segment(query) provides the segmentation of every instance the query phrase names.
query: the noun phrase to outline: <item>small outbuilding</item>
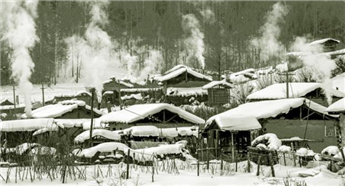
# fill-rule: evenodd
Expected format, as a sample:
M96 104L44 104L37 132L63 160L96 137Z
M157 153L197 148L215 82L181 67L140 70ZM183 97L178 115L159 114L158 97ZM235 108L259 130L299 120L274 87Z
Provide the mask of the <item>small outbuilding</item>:
M203 86L202 88L207 90L208 94L208 104L211 105L223 105L229 103L230 103L230 89L233 88L233 85L225 80L221 80L223 81L213 81Z

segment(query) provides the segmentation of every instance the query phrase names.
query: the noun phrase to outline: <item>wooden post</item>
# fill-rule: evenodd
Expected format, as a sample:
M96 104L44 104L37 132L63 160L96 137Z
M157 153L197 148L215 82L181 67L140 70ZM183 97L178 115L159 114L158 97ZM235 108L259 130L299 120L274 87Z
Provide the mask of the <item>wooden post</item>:
M269 163L271 168L272 176L275 177L275 173L273 165L274 163L273 159L272 154L273 153L269 152Z
M261 159L261 155L259 155L257 165L257 174L255 175L259 176L259 175L260 169L259 171Z
M129 167L130 161L129 163L130 159L130 149L128 149L127 158L127 162L126 175L126 179L129 179Z
M289 87L288 82L289 84L288 73L288 69L286 72L286 98L289 98Z
M285 152L283 152L284 164L285 167L286 165L286 161Z
M207 144L206 152L207 164L207 170L209 170L209 148Z
M250 158L250 153L248 150L247 155L247 168L249 174L250 172L250 165L251 167Z
M45 105L45 101L44 90L44 88L45 90L44 85L42 81L42 89L41 87L42 91L42 105L44 106Z
M219 130L216 130L216 137L215 150L216 154L215 152L216 158L218 158L218 151L219 137Z
M238 164L237 158L238 156L236 153L235 160L235 172L237 172Z
M296 167L296 157L294 152L292 152L293 158L294 167Z
M197 176L199 176L199 159L197 159Z
M16 99L15 90L15 86L13 83L13 99L14 109L16 109Z
M94 96L95 92L95 88L92 88L91 91L92 94L91 99L91 116L90 131L90 137L89 135L90 139L90 147L92 147L93 143L92 137L93 125L94 114L93 109Z
M152 182L154 182L154 171L155 173L154 166L154 157L153 159L152 162L153 160L152 165ZM127 177L127 179L128 179L128 178Z
M236 161L235 160L235 155L234 150L235 152L234 143L234 137L232 131L231 133L231 142L232 146L231 144L232 148L231 146L232 150L232 162Z

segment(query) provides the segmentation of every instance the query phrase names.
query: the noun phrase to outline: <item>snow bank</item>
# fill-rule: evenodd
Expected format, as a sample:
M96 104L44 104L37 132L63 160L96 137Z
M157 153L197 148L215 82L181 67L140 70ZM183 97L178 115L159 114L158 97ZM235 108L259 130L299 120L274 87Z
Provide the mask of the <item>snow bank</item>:
M131 99L142 100L143 98L141 94L142 93L137 93L139 94L135 94L125 95L121 97L121 100L126 100Z
M43 118L41 119L31 119L17 120L1 121L0 124L0 131L2 132L6 132L25 131L34 131L36 130L45 128L49 130L50 131L56 131L58 128L58 126L54 124L53 123L54 120L51 118Z
M266 145L268 150L278 150L280 147L282 143L275 134L271 133L269 133L259 136L252 141L251 145L255 147L260 144L262 144Z
M154 126L134 126L127 129L124 129L124 134L130 135L138 137L147 137L151 136L154 137L158 137L160 132L158 128Z
M177 137L179 134L177 128L163 128L158 130L160 130L159 136L161 137L170 138L172 138Z
M338 154L339 152L340 154L340 151L338 147L336 146L329 146L325 148L321 151L321 154L325 155L332 156L332 157Z
M291 147L284 145L283 145L279 147L278 151L281 152L291 152Z
M119 150L123 152L127 152L130 148L126 145L122 143L114 142L105 142L107 143L102 143L96 146L82 150L81 152L78 152L78 149L76 149L71 153L74 153L76 156L81 157L91 158L92 157L98 152L112 152L115 150Z
M192 96L201 96L208 95L208 91L202 87L183 88L182 88L171 87L167 88L167 96L187 97Z
M301 157L310 156L314 156L315 154L313 150L304 148L301 148L297 150L296 153L297 156L303 156Z
M213 81L203 86L202 88L205 89L213 88L214 87L219 86L227 88L232 88L233 86L232 84L225 81L226 80L223 80L219 81Z
M106 138L106 139L117 140L121 140L121 136L116 132L111 131L103 129L94 129L92 132L92 137L100 136ZM78 143L82 143L90 138L90 132L91 131L87 130L78 135L74 140L74 142Z

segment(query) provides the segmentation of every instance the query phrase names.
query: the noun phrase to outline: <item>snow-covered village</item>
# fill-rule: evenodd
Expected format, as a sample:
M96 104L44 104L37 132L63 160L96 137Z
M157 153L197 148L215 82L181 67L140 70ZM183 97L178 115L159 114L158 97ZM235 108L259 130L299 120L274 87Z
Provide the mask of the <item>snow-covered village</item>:
M345 1L195 1L120 1L100 0L77 1L3 0L0 7L1 80L0 113L0 185L45 185L134 186L180 185L193 186L207 185L260 186L345 186Z

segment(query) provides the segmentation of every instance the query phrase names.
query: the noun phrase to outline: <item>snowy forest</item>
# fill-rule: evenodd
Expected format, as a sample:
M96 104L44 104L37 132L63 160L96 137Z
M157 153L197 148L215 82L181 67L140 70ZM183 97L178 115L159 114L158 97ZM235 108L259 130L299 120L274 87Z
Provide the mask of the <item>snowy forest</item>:
M185 64L198 69L203 69L217 72L221 74L226 70L235 72L248 68L258 68L281 63L283 54L289 51L292 43L296 37L303 37L310 41L327 37L335 38L341 41L345 41L345 2L281 2L279 7L272 7L277 2L273 2L195 1L132 1L128 2L112 1L105 3L100 3L69 1L39 1L36 8L32 13L35 24L35 32L32 37L35 41L34 45L30 46L30 53L33 62L31 80L35 84L45 83L50 84L68 80L78 82L80 78L88 76L89 70L98 63L106 63L108 67L97 68L97 72L112 70L103 77L133 75L138 77L140 72L148 66L154 66L150 69L150 74L160 73L169 69L178 64ZM1 85L12 84L11 75L11 44L3 37L7 33L2 31L1 50ZM89 55L95 51L104 59L97 59L98 62L86 62ZM1 7L2 17L6 15L5 5ZM85 46L91 46L91 51L86 52ZM6 21L2 19L1 28ZM344 44L339 44L340 48L344 48Z

